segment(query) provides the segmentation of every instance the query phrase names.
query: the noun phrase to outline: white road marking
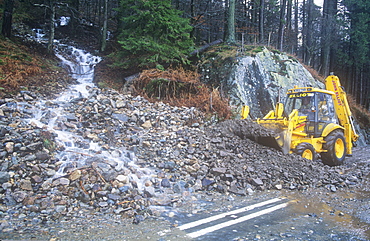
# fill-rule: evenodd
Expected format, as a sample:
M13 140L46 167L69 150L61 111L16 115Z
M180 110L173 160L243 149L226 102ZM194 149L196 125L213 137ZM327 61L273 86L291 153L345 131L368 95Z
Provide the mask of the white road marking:
M269 204L277 202L283 200L280 198L275 198L266 201L255 204L238 209L228 212L220 214L206 218L189 223L182 225L178 227L181 230L185 230L194 227L213 221L223 218L227 216L232 215L243 212L247 211L252 210L255 208L261 207Z
M243 222L250 219L266 214L285 207L287 206L289 202L288 202L281 204L256 212L237 219L218 224L201 230L191 233L190 233L186 235L192 238L196 238L203 235L232 225Z

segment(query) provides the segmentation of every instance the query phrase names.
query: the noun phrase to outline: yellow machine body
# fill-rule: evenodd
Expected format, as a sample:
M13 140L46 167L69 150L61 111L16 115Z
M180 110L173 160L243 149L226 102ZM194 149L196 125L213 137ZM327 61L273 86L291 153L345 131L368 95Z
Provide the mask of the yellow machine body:
M257 123L266 128L275 130L277 136L263 140L263 144L280 149L285 153L290 153L294 152L305 158L315 160L319 154L324 163L333 166L342 164L346 155L351 155L353 144L358 138L353 125L351 112L347 100L346 94L340 84L339 77L331 75L326 78L325 83L326 89L321 89L309 87L295 87L287 91L287 100L285 104L277 102L275 110L272 110L265 116L256 120ZM249 107L243 107L242 112L242 118L245 119L248 115L249 111Z

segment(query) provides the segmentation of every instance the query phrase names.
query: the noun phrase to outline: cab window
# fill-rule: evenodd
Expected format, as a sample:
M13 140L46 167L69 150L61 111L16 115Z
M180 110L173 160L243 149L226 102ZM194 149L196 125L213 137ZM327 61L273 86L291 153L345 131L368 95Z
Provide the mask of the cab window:
M334 108L333 100L331 95L323 93L317 93L318 101L318 118L319 122L334 123L338 123Z
M288 97L285 105L285 109L286 113L290 113L295 109L299 110L298 111L298 115L301 116L307 116L309 120L314 120L315 104L315 102L314 93L293 93L295 94L288 95Z

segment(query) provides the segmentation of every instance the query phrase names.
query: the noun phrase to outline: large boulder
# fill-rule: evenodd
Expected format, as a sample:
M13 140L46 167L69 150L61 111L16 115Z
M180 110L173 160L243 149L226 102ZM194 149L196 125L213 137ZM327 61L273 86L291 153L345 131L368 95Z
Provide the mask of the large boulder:
M222 59L222 64L216 63L221 60L217 58L210 59L202 66L203 76L203 80L214 85L218 85L229 95L231 104L235 106L249 105L251 108L251 115L254 117L261 117L268 113L274 106L280 93L281 101L284 101L286 91L295 86L299 86L304 87L308 86L324 88L324 84L314 78L307 69L294 58L277 51L271 51L266 48L262 48L261 51L250 56L230 57Z

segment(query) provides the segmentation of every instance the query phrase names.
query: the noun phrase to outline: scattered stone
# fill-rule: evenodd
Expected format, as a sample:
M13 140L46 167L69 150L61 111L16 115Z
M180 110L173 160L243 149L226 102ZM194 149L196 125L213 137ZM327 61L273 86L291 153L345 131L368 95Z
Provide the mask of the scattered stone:
M69 176L69 179L70 181L74 181L78 179L82 176L82 174L81 170L77 170L73 171Z
M126 184L130 181L129 180L128 176L123 175L119 174L121 175L118 175L115 179L120 182L124 184Z
M59 180L59 184L62 185L66 185L66 186L70 184L70 180L66 178L60 178Z
M281 184L277 184L276 186L275 184L275 188L278 190L282 190L282 185Z
M55 205L55 210L57 213L61 213L65 211L66 210L66 206L62 205L57 205L56 207Z
M0 184L2 184L6 182L10 179L10 176L8 172L0 172Z
M152 186L148 186L150 187L145 187L144 190L144 194L148 197L154 197L155 195L155 188Z
M26 198L27 194L26 192L22 191L17 191L19 192L14 192L12 196L13 196L14 200L19 203L22 202L24 202L22 201Z
M330 186L330 191L332 192L336 192L337 190L337 188L333 185Z
M136 215L134 218L133 222L134 224L138 224L146 219L145 218L143 215Z
M202 186L205 187L212 185L214 182L213 180L210 180L206 178L205 177L202 181Z
M8 142L5 144L5 148L8 153L13 153L14 149L14 143L12 142Z
M312 162L293 154L285 155L274 149L260 145L253 141L258 136L268 136L272 133L251 122L244 120L228 120L218 123L204 120L202 113L198 112L193 108L179 107L171 107L163 103L151 103L139 96L124 95L109 89L89 88L89 98L77 97L64 106L54 101L50 101L42 108L63 108L66 116L57 116L51 111L43 110L40 121L44 126L29 123L21 120L33 114L31 110L20 112L21 107L10 110L4 105L0 106L0 111L8 117L0 122L0 185L0 202L9 207L13 207L21 215L27 217L35 217L34 224L40 224L45 216L57 217L65 214L69 217L80 216L85 210L113 213L127 217L134 217L134 222L139 223L145 219L144 212L150 205L171 206L181 205L187 200L193 200L198 192L204 191L208 193L219 192L223 195L253 195L257 192L272 189L305 190L309 188L321 188L327 191L335 192L340 189L359 184L366 173L366 167L360 171L348 166L339 171L334 167L328 167L319 162ZM55 129L62 132L67 130L73 138L65 138L63 143L56 142L56 133L45 128L50 120L55 121ZM27 99L30 107L37 105L37 97ZM23 97L19 100L15 99L10 103L24 102ZM190 116L195 119L189 123Z
M38 151L40 152L36 152L36 159L41 160L39 161L44 161L50 158L49 154L45 151Z
M252 182L253 185L258 186L263 186L263 184L264 184L262 180L258 178L252 178L251 182Z
M34 182L37 183L41 183L43 181L43 177L42 179L39 175L36 175L31 177Z
M212 173L217 174L215 175L225 174L227 170L226 168L212 168Z
M152 126L151 122L148 120L149 121L145 121L142 125L142 127L143 127L147 129L151 128Z
M20 188L24 190L32 191L32 184L30 180L26 180L24 179L20 181Z
M170 181L166 178L164 178L163 180L162 178L161 185L163 187L168 187L166 188L171 187L171 185Z

